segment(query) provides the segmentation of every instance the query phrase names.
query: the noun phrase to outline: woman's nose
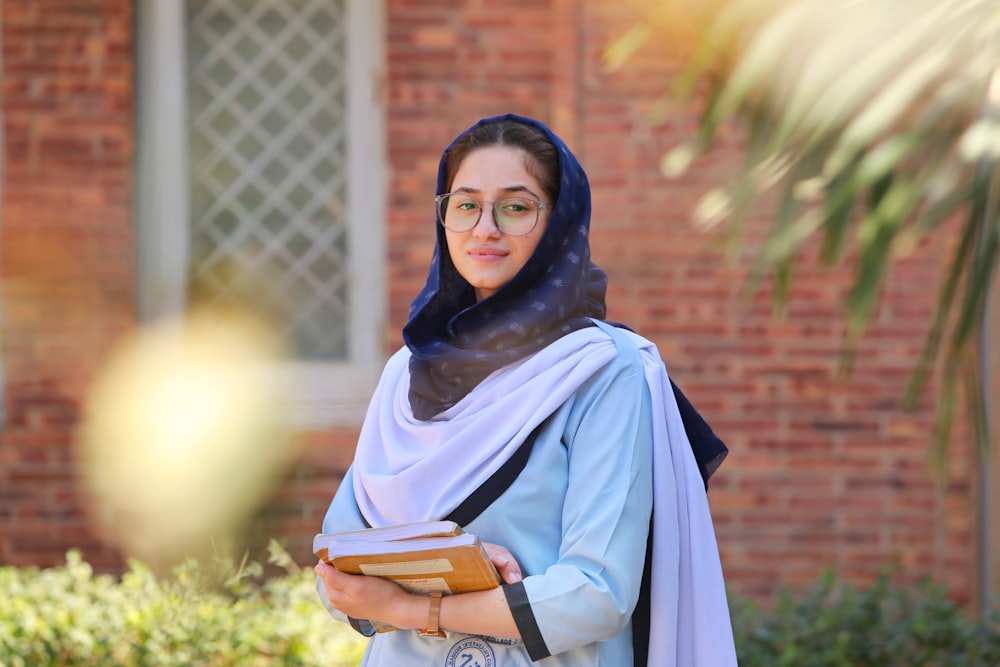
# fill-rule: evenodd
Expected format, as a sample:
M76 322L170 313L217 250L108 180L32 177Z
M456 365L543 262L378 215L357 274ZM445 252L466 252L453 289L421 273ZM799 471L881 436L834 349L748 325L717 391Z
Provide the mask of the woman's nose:
M476 225L473 229L473 233L478 236L487 237L491 237L499 235L500 231L495 219L494 209L492 204L484 204L480 217Z

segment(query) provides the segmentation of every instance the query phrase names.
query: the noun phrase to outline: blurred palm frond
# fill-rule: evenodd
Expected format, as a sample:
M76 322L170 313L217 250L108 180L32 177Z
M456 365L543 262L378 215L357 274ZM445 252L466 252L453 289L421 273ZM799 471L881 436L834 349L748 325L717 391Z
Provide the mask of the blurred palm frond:
M818 241L820 261L829 265L850 258L856 270L845 304L848 319L843 362L849 367L851 354L872 319L891 261L942 231L943 224L960 226L950 264L943 276L935 314L904 401L912 407L938 361L942 362L935 455L943 456L954 413L955 395L964 376L976 379L965 386L979 445L986 448L990 438L982 401L976 344L995 270L1000 232L996 162L1000 156L1000 11L997 0L663 0L642 22L644 27L624 34L607 53L606 66L620 66L648 40L665 31L687 35L686 62L667 97L699 107L698 134L663 158L663 173L675 176L720 141L727 126L741 130L744 160L735 181L706 193L695 215L701 224L718 225L731 248L738 248L748 213L765 192L777 196L776 218L755 258L747 288L749 293L766 275L773 275L776 305L784 306L795 263Z

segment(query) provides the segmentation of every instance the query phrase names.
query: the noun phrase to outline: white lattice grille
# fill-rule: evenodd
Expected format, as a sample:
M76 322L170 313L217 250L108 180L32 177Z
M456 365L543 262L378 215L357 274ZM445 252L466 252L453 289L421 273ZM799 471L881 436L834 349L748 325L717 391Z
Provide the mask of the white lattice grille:
M347 69L345 0L188 0L188 46L190 91L192 288L200 298L232 298L250 288L255 304L283 323L304 359L344 359L348 350L347 140L346 101Z

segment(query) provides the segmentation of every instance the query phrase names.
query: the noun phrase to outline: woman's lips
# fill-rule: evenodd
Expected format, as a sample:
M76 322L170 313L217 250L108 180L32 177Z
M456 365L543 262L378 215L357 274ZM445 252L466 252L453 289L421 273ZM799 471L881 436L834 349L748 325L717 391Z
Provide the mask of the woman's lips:
M473 258L480 261L496 261L505 257L507 253L500 248L487 246L480 246L472 248L469 252L469 255Z

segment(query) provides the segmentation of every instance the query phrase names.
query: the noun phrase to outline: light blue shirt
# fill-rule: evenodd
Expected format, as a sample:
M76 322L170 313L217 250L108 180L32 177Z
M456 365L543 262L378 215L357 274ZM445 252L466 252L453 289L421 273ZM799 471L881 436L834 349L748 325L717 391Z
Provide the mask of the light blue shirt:
M503 640L449 632L446 639L420 637L415 630L375 634L361 663L366 666L437 665L444 667L476 667L532 665L578 667L632 665L631 615L639 596L652 506L652 433L649 392L639 350L623 333L612 332L618 356L589 379L541 427L526 466L511 487L464 529L510 550L525 573L523 583L506 589L523 640ZM334 497L323 524L324 533L364 527L348 475Z

